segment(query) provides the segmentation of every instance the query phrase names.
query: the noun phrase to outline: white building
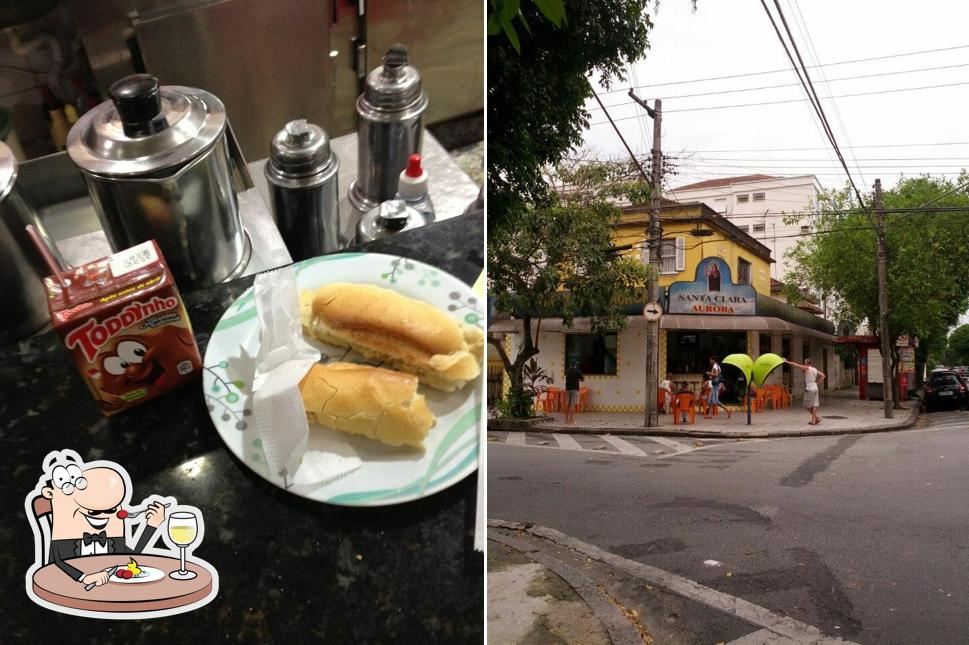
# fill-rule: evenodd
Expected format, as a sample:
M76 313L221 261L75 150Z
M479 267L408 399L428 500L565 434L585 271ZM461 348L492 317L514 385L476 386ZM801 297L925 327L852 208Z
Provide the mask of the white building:
M717 212L726 216L734 224L771 249L774 262L771 266L772 279L783 281L792 263L785 253L798 242L800 235L811 233L810 219L804 218L797 224L785 224L785 213L814 213L823 189L814 175L781 177L762 174L749 175L708 180L685 185L667 192L664 196L682 202L702 202Z

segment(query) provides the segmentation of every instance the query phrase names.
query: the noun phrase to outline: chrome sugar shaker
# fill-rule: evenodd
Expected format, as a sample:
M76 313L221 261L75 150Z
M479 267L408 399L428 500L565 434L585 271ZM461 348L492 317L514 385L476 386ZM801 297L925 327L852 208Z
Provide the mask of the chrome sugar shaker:
M270 157L265 166L265 172L270 188L273 214L280 233L294 261L298 261L340 249L340 216L338 202L338 159L331 149L329 137L323 129L302 119L288 122L274 137L271 146Z

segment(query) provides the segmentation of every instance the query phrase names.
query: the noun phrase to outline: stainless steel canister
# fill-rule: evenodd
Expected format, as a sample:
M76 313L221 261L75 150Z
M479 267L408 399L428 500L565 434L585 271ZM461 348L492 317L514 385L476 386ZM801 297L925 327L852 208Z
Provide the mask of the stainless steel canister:
M3 305L0 309L0 343L11 341L26 337L43 328L49 321L46 292L42 280L50 271L26 232L26 225L33 224L58 261L64 265L36 212L17 190L16 183L18 168L14 154L8 146L0 142L0 291L3 295Z
M237 276L244 270L251 249L241 223L236 194L232 184L225 108L216 96L202 90L178 86L160 86L156 77L139 73L119 80L109 90L110 99L83 115L72 128L67 138L69 156L82 172L108 240L115 252L154 238L160 246L177 284L185 290L203 287Z
M289 121L274 137L271 146L270 157L265 166L265 172L270 188L274 217L281 235L294 261L298 261L340 249L340 219L338 203L338 159L331 149L329 137L319 126L307 123L305 119Z
M356 107L358 118L358 164L356 180L349 187L349 201L358 211L369 211L383 201L393 198L397 192L399 174L406 166L409 155L420 152L423 132L422 118L429 102L421 87L421 78L417 69L408 65L407 50L403 45L393 45L384 56L382 66L372 71L367 77L364 91L357 100Z

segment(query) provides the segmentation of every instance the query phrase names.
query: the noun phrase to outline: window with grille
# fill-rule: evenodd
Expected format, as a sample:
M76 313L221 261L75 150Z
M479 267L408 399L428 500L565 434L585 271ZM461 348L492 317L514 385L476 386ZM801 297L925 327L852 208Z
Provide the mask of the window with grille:
M743 194L741 195L737 195L737 203L745 203L749 202L749 195L747 194Z
M802 235L805 234L809 234L811 231L811 227L808 225L803 225L801 226L800 227L800 232Z
M757 233L758 232L765 232L765 224L763 223L755 223L757 224L753 224L752 228L753 232Z
M759 192L757 193L753 193L752 195L753 201L764 201L766 198L766 194L763 192Z
M750 227L747 225L742 225L737 227L746 233L749 232Z

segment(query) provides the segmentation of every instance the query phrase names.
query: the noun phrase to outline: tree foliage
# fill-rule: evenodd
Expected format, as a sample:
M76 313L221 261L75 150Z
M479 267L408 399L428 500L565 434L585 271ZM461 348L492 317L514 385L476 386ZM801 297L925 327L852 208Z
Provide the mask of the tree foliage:
M945 334L969 305L969 272L965 272L965 259L969 255L969 197L962 190L945 195L969 178L965 173L955 183L944 178L926 176L902 179L894 188L883 193L883 208L888 209L914 209L932 200L932 206L966 207L965 211L940 213L908 212L885 214L887 259L888 330L878 330L879 318L875 231L870 217L853 206L847 190L833 194L819 215L810 222L819 233L799 242L789 253L797 267L785 277L789 283L834 295L837 301L836 315L843 320L867 320L870 327L895 339L900 333L918 336L925 344ZM893 342L893 375L897 375L898 355Z
M505 31L488 36L488 203L489 231L508 225L508 219L528 206L549 204L550 191L543 175L544 169L559 162L564 154L581 144L583 131L589 123L589 114L584 108L585 101L594 94L588 78L593 74L604 88L623 78L627 66L642 57L648 46L648 34L653 24L646 12L648 0L597 0L567 3L563 19L557 24L545 18L538 2L526 2L517 7L522 25L528 25L528 31L518 32L519 41L517 49Z
M943 361L946 365L953 366L965 366L969 365L969 324L965 324L955 328L948 337Z
M538 340L542 318L562 318L565 325L570 326L576 316L589 316L593 330L622 329L627 324L622 305L626 302L643 299L647 270L639 261L621 257L611 252L612 242L611 225L619 219L619 210L604 199L580 191L563 198L553 197L551 205L527 208L511 216L507 225L489 232L488 257L488 286L497 310L515 316L521 323L521 344L509 355L498 339L489 338L499 355L512 385L508 395L513 416L527 416L530 397L523 395L524 385L523 372L529 360L539 353Z

